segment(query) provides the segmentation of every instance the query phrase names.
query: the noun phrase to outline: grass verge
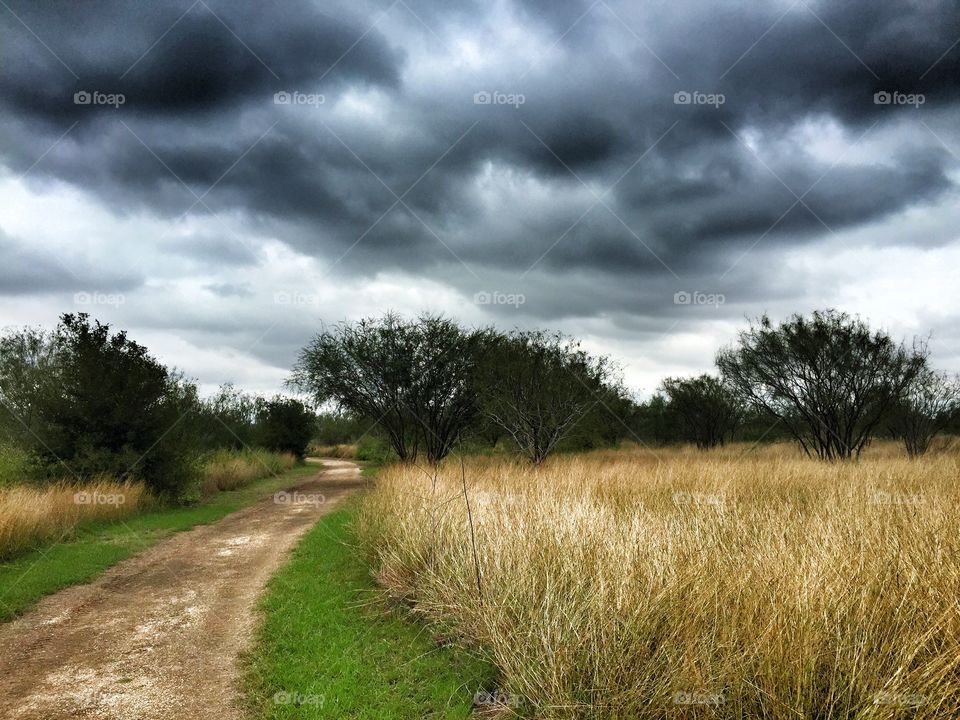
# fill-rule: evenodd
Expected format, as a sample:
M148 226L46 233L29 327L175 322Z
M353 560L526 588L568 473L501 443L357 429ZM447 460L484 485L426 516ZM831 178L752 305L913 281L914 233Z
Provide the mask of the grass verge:
M0 564L0 621L7 621L24 612L42 597L66 587L91 580L116 563L149 547L170 534L216 521L230 513L249 505L272 492L287 487L298 479L315 473L320 469L316 466L296 466L287 472L252 482L238 490L219 492L197 505L165 509L142 513L123 521L86 524L76 529L68 542L50 544Z
M469 718L475 692L486 687L495 675L493 667L457 648L437 646L428 630L387 607L372 582L367 567L356 550L351 525L358 513L354 502L322 519L295 548L290 562L271 581L260 605L264 620L255 649L247 661L248 701L255 716L272 719L367 718L379 720L419 718Z

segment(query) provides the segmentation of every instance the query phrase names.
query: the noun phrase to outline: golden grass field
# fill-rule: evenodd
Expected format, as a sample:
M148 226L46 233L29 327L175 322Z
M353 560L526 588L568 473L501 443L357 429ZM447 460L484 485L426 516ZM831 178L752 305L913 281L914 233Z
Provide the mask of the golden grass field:
M119 482L106 476L80 484L64 482L44 486L20 485L0 488L0 558L9 557L30 548L38 542L62 538L71 532L78 523L121 519L137 513L150 497L141 482Z
M537 469L507 458L468 458L465 479L473 513L483 596L479 597L458 460L447 460L435 477L423 467L387 467L363 505L357 528L380 583L459 640L492 660L502 672L501 698L522 714L553 718L959 718L960 709L960 454L951 449L910 462L893 443L876 443L859 462L828 464L804 458L793 446L731 446L717 451L624 449L554 457Z

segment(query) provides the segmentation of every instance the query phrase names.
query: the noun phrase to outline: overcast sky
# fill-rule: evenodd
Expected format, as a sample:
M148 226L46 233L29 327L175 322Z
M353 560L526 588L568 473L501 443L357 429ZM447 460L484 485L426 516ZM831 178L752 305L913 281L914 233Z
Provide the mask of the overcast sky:
M409 0L366 2L211 0L157 2L1 0L0 19L0 325L54 325L60 312L84 311L127 330L163 360L197 378L205 392L227 380L259 393L279 390L298 351L323 324L396 310L444 312L470 324L561 328L622 363L628 384L647 395L663 376L710 371L716 349L763 311L777 318L828 306L851 311L905 339L931 333L935 365L960 372L960 122L960 6L953 0L842 0L497 1Z

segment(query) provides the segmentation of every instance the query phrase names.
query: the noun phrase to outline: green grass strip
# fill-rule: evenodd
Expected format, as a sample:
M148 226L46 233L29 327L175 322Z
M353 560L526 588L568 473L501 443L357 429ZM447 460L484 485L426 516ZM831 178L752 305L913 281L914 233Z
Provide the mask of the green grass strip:
M293 552L291 561L273 577L260 605L264 617L257 644L247 663L248 701L257 717L275 719L346 718L380 720L422 718L470 718L474 693L488 686L495 675L493 667L458 648L437 646L427 628L386 607L355 547L350 527L356 516L355 502L320 520Z

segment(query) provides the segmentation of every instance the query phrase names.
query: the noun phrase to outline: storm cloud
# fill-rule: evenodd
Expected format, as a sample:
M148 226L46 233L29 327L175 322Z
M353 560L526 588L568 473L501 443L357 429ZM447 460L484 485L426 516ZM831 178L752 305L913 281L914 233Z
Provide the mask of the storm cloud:
M382 305L449 312L471 321L515 325L558 324L640 368L637 382L646 384L656 368L706 369L715 346L747 315L835 305L862 312L907 334L936 321L945 365L959 366L960 313L951 304L887 317L864 301L865 268L903 249L919 269L930 252L949 258L956 247L960 82L960 7L945 0L904 4L852 2L578 2L292 2L276 7L244 1L37 3L9 0L0 11L0 160L9 200L0 219L5 266L0 276L0 296L79 291L98 285L127 295L115 318L151 333L204 347L204 333L277 376L321 320L338 320ZM677 292L723 295L722 307L677 302ZM51 208L98 219L47 227ZM524 296L523 306L477 301L491 291ZM16 305L5 310L17 324L43 313ZM903 276L901 309L910 304L916 277ZM161 319L148 297L183 309ZM215 317L229 308L231 321L215 332ZM677 347L698 334L698 346Z

